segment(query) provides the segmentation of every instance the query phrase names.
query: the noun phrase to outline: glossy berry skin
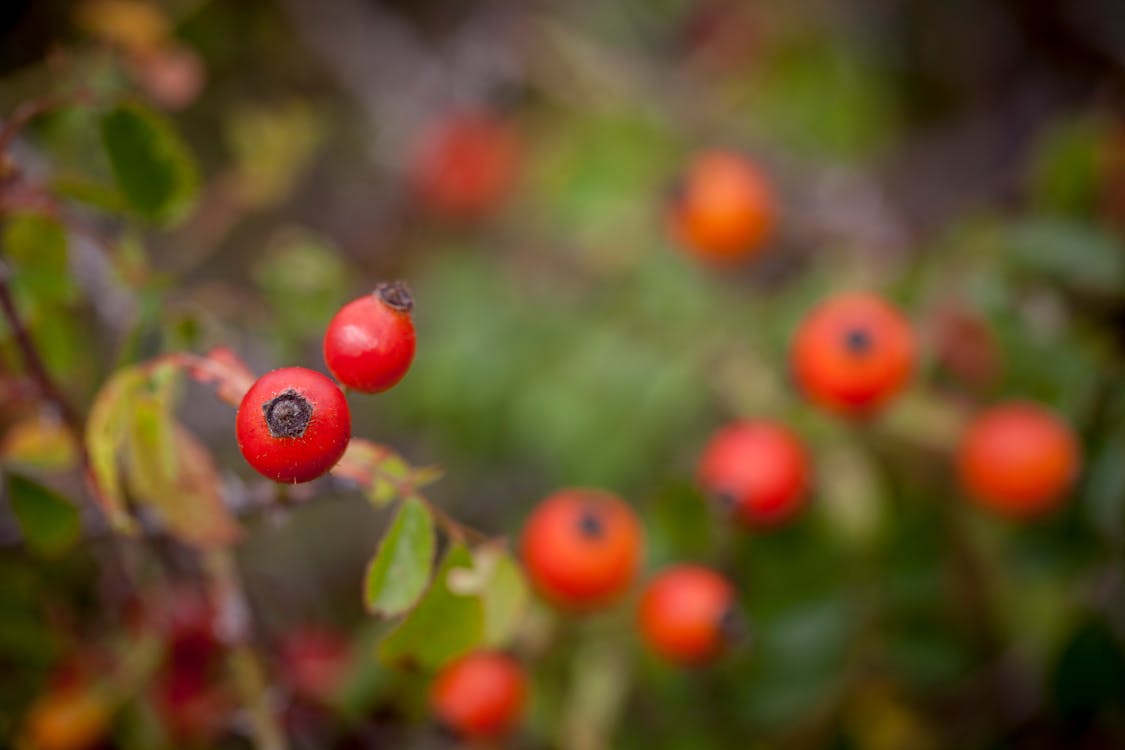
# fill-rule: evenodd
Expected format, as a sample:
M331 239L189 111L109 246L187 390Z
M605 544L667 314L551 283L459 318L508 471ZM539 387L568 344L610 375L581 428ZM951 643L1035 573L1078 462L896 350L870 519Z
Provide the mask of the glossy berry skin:
M334 376L345 386L364 393L376 393L386 391L398 383L407 373L415 354L415 330L411 314L413 301L406 284L396 282L379 284L373 293L352 301L340 309L328 324L323 342L323 351L326 364Z
M644 642L655 653L668 660L685 665L702 664L718 656L734 637L738 622L734 589L726 579L708 568L691 564L684 564L668 568L657 574L647 585L641 599L638 614L638 626Z
M27 717L25 737L30 747L39 750L89 750L94 747L103 739L109 730L110 708L106 700L96 692L81 686L74 686L50 691L38 699L32 706Z
M777 211L773 191L764 175L748 160L737 153L716 150L701 153L692 160L684 177L672 208L672 223L674 232L687 251L708 262L726 264L747 260L760 252L774 231Z
M257 380L242 399L236 418L237 440L243 456L252 467L267 478L284 483L310 482L330 470L343 454L349 441L351 429L350 411L343 393L333 381L318 372L298 367L273 370Z
M809 461L804 447L792 432L780 424L761 420L735 422L720 429L707 444L700 460L697 474L700 487L709 495L734 512L739 520L750 526L767 526L780 523L792 517L804 504L809 472Z
M1070 428L1052 412L1035 404L1017 402L992 407L977 415L965 429L957 451L957 465L962 484L980 505L1011 518L1026 518L1041 515L1054 509L1064 500L1078 476L1081 460L1080 447Z
M637 516L629 506L612 493L593 489L563 489L543 500L532 513L525 526L521 542L521 551L526 571L538 591L547 599L564 608L575 610L591 609L609 604L623 593L633 580L643 553L643 532Z
M870 413L883 405L904 387L913 370L916 350L914 333L908 321L899 311L879 296L868 293L847 293L828 299L808 314L797 331L791 349L792 372L798 384L810 399L824 407L842 414L855 416Z
M507 655L485 651L468 654L450 663L435 678L430 691L430 704L433 715L441 724L464 738L476 740L496 739L511 731L519 722L523 714L528 691L526 678L522 667Z
M516 131L501 118L484 113L464 113L446 117L423 132L413 157L410 176L422 205L431 212L452 220L471 220L483 218L496 210L512 190L517 175L521 149Z

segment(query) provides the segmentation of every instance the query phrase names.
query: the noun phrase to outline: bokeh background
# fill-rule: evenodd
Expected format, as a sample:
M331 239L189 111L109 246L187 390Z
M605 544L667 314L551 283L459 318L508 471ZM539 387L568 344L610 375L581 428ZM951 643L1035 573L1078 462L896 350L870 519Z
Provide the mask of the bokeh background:
M156 228L119 218L93 106L64 107L36 119L8 151L26 173L56 189L94 231L59 235L52 254L23 239L46 230L6 210L3 252L21 305L48 365L83 413L113 369L168 351L230 346L257 372L292 363L322 369L320 335L336 308L384 279L405 278L415 291L419 352L407 380L386 395L352 400L355 433L394 446L413 463L445 468L429 496L446 511L490 535L514 537L534 502L560 486L601 486L619 493L638 509L647 530L647 571L681 559L711 564L735 581L754 636L709 669L673 669L639 648L628 608L574 620L534 604L518 645L534 677L532 710L512 748L1108 748L1125 746L1125 326L1125 5L1108 0L647 1L259 0L8 0L0 11L0 105L4 114L53 92L140 99L181 133L197 187ZM340 482L322 480L284 511L254 513L236 550L264 654L279 654L290 633L313 630L351 654L327 704L307 704L284 690L285 658L265 658L294 747L451 747L425 717L426 674L382 667L370 645L387 626L364 613L359 582L389 518ZM10 518L0 525L0 736L17 736L23 714L61 667L121 636L121 612L107 611L96 592L113 586L93 540L47 560L27 552ZM876 289L900 305L917 329L922 359L910 387L879 418L856 425L807 405L788 380L788 340L805 311L831 292ZM1085 449L1081 482L1060 511L1034 523L1013 523L972 506L957 486L950 459L961 425L976 408L1013 397L1044 402L1071 421ZM707 437L726 420L749 415L782 419L808 443L817 471L809 508L783 529L749 533L730 527L693 486L694 464ZM752 263L717 269L684 252L668 230L668 207L690 156L714 146L742 151L770 178L779 202L778 231ZM79 495L61 474L73 457L46 409L27 393L5 328L3 461ZM265 491L237 453L230 408L191 386L182 416L214 453L231 497ZM143 694L120 711L103 748L179 747ZM201 563L188 549L162 545L166 591L193 592ZM218 726L194 746L247 747L247 739L217 699ZM91 236L112 238L108 255Z

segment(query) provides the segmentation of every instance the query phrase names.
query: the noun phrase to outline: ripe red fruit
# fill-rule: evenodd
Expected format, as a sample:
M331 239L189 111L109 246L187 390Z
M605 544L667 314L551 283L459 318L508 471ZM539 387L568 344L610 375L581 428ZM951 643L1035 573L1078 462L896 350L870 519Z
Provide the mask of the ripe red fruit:
M793 516L803 506L809 471L807 454L799 441L785 426L767 421L739 421L726 426L717 432L706 446L699 464L698 479L701 488L736 513L739 519L749 525L769 525L779 523Z
M642 637L651 650L669 660L684 664L698 664L716 657L737 634L740 626L733 587L722 576L707 568L697 565L685 564L667 568L651 579L642 596L638 614L638 623Z
M520 147L517 132L500 118L482 113L467 113L450 117L438 122L423 133L413 158L410 175L423 205L431 211L453 219L478 219L494 211L508 195L513 187L518 169Z
M345 386L366 393L376 393L388 390L404 377L412 362L415 351L415 332L411 314L413 300L407 286L403 282L379 283L373 293L352 301L340 309L329 323L323 342L324 357L329 370Z
M239 447L247 462L261 474L278 482L295 483L311 481L328 471L341 458L350 438L350 412L344 395L337 385L320 373L300 367L291 367L271 371L257 380L242 399L236 418L236 430Z
M737 153L716 150L701 153L692 160L678 192L672 211L673 231L688 251L707 261L725 263L745 260L759 253L772 233L776 222L776 209L773 191L767 180L752 163Z
M880 297L867 293L847 293L828 299L810 312L798 329L791 349L791 365L798 384L812 400L825 407L845 414L856 415L869 412L882 405L901 390L912 372L915 356L914 334L909 323L900 312Z
M523 669L511 658L496 652L476 652L460 658L446 666L436 677L430 692L430 705L435 718L444 725L465 738L481 740L497 738L511 730L519 721L523 713L527 692L527 682Z
M587 609L607 604L622 593L633 579L642 555L643 534L639 521L631 508L611 492L589 489L566 489L554 493L539 504L526 523L521 541L521 552L528 575L541 594L558 605L574 609Z
M957 464L962 483L980 505L1010 517L1023 518L1044 514L1060 504L1075 482L1081 463L1080 447L1070 428L1057 416L1043 407L1028 403L1009 403L988 409L976 416L964 431L957 453Z

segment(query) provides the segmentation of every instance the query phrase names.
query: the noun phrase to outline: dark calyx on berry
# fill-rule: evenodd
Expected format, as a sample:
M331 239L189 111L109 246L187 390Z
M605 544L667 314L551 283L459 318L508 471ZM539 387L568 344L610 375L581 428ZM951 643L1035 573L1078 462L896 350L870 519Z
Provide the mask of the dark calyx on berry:
M578 527L581 534L588 539L599 539L603 536L605 531L603 522L594 511L588 509L583 511L578 521Z
M732 603L720 616L717 622L718 629L726 643L734 645L744 645L749 641L751 636L749 624L746 618L738 607Z
M849 331L845 334L845 346L851 353L859 355L865 354L871 350L873 345L872 337L868 331L860 328L856 328Z
M402 280L392 282L384 282L377 284L374 293L382 302L397 311L405 313L411 312L414 302L409 288Z
M263 413L271 434L275 438L300 438L305 432L311 419L313 408L309 401L295 390L291 389L282 393L263 405Z

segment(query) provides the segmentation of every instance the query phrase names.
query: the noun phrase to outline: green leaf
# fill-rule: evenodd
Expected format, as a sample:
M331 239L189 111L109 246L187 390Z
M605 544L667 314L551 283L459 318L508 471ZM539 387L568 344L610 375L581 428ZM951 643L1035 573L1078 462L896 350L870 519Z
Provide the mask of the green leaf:
M1125 289L1125 252L1120 241L1108 232L1079 223L1061 220L1040 219L1023 222L1014 226L1008 236L1009 256L1014 266L1027 272L1085 291L1102 294L1121 294Z
M13 513L29 547L44 555L50 556L62 553L78 540L81 529L79 513L71 503L53 491L30 479L16 474L8 474L7 492Z
M379 656L389 664L435 669L453 658L469 651L480 643L484 633L484 609L480 596L456 594L449 588L450 573L472 566L473 561L470 552L463 544L457 543L449 549L431 587L411 613L380 643Z
M432 515L426 506L416 498L406 498L368 568L365 581L365 602L369 611L380 616L388 617L400 614L414 605L422 594L429 579L434 557L435 538Z
M67 267L68 243L64 230L57 222L37 216L22 215L10 218L6 223L3 234L3 245L6 257L12 265L13 273L12 285L19 297L37 308L54 303L66 303L75 300L77 288Z
M170 123L159 114L137 103L126 103L117 106L103 114L100 120L100 133L117 185L131 208L143 218L160 223L170 223L182 217L192 205L198 186L197 168L188 149Z

